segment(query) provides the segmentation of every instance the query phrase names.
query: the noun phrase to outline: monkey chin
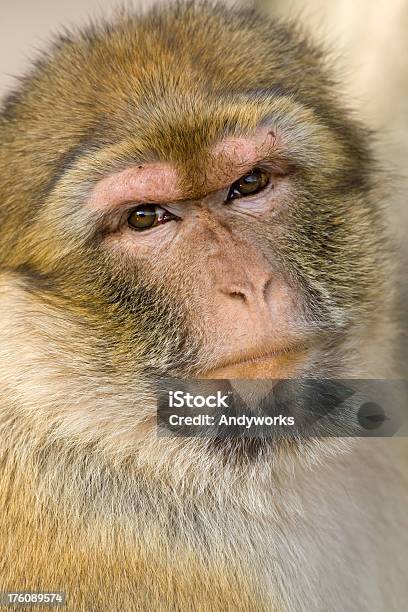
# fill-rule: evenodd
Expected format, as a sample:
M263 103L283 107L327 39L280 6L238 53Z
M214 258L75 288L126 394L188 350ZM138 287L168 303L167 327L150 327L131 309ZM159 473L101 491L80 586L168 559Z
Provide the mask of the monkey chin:
M217 367L202 374L197 378L208 379L276 379L293 378L300 375L307 360L308 352L305 347L297 347L292 349L283 350L267 356L248 358L234 361L232 360L219 367Z

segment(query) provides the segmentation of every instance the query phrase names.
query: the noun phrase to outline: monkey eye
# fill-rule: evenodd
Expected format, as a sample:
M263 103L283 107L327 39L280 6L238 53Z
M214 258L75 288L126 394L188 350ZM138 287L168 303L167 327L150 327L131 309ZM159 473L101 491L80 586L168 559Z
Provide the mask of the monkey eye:
M233 183L230 188L227 196L226 201L230 201L234 199L253 195L261 191L268 185L270 178L269 174L264 170L256 168Z
M154 204L150 204L148 205L144 204L139 206L130 213L127 220L129 226L133 229L140 231L148 229L172 220L177 220L177 217L161 207Z

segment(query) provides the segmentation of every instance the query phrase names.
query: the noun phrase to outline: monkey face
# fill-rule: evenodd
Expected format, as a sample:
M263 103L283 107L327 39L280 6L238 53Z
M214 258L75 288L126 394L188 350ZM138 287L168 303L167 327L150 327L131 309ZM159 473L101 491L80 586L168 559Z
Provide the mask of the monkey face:
M296 363L304 352L304 343L307 336L302 318L304 300L289 282L274 253L273 243L279 241L279 229L291 196L290 178L281 160L273 160L276 137L269 127L256 130L254 136L225 138L208 148L196 168L188 169L166 162L149 163L128 168L105 178L96 185L87 202L88 207L104 214L103 239L102 247L107 256L120 261L126 260L128 268L137 268L136 291L141 282L167 295L184 310L188 336L200 339L196 351L200 362L195 364L197 374L215 377L258 373L271 376L284 372L283 366Z
M370 204L352 190L346 194L343 175L348 169L347 151L339 138L302 107L278 98L249 105L242 101L239 112L247 111L247 120L240 123L236 111L218 110L224 121L219 127L212 112L195 121L195 142L191 145L187 119L180 109L169 133L178 133L179 144L159 139L160 130L146 130L138 139L138 163L121 159L124 144L120 144L119 159L115 158L117 145L85 157L65 176L52 212L58 217L61 197L66 201L62 210L63 235L74 243L81 236L87 250L73 277L84 293L90 289L106 303L104 328L122 355L127 355L128 367L136 363L163 375L246 378L278 378L314 374L327 375L343 367L340 344L358 318L372 306L372 290L378 286L380 274L372 275L377 252L379 231L363 235L358 220ZM91 168L99 157L108 161L108 168L90 182ZM127 331L125 348L117 340L117 307ZM66 200L73 202L67 225ZM81 199L80 209L75 207L75 200ZM332 159L332 166L325 166L327 158ZM155 141L155 151L147 145ZM335 346L335 362L330 358Z

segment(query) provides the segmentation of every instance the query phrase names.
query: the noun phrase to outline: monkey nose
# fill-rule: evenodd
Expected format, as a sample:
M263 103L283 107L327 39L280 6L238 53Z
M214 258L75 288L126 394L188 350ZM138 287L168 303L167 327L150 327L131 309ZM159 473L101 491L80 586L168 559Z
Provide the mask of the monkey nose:
M223 298L229 302L232 307L233 301L245 307L250 309L254 308L262 310L269 305L270 293L273 279L271 274L259 273L238 281L225 282L219 285L219 291Z

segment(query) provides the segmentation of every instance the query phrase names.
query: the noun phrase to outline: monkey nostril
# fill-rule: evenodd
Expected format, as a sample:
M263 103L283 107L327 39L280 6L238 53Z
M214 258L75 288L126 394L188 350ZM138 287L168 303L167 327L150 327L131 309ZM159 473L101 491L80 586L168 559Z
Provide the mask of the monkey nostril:
M243 292L237 291L231 291L233 292L229 292L229 296L235 299L237 299L243 302L245 302L247 301L247 297L246 296Z
M231 287L220 287L219 289L220 293L228 298L230 298L246 303L248 300L248 296L245 290L243 290L235 286Z
M266 281L263 288L263 297L266 302L267 302L270 295L273 282L273 278L271 277L266 280Z

